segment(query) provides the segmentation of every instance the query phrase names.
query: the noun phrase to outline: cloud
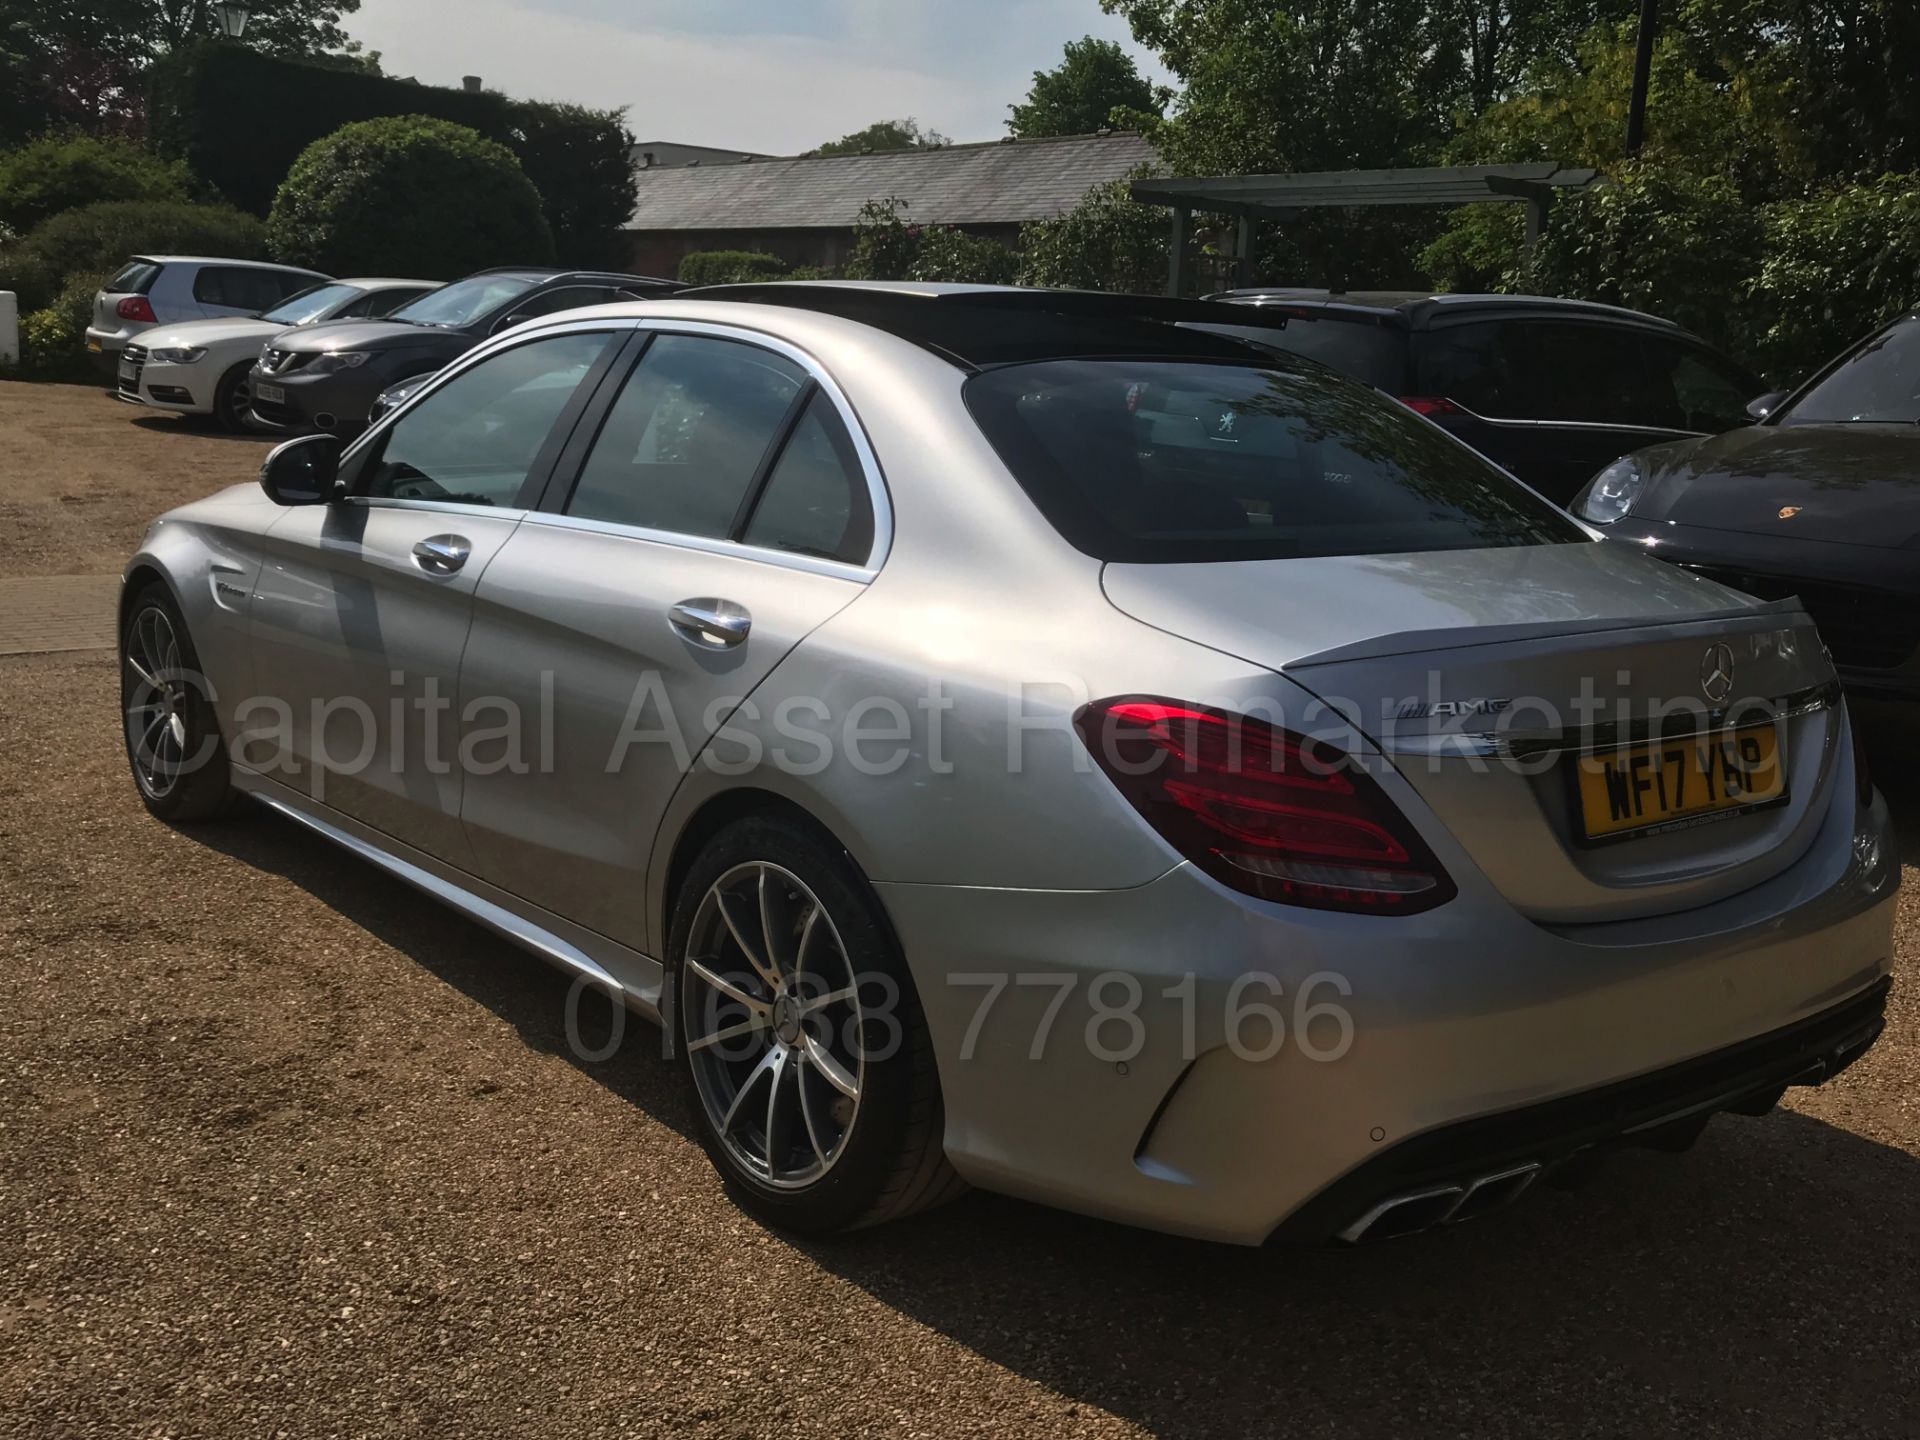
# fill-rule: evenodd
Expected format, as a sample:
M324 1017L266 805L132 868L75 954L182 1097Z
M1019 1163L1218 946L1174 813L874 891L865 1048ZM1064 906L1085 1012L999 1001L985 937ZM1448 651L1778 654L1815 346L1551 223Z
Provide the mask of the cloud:
M1063 43L1088 32L1125 40L1125 30L1089 0L625 0L366 0L349 33L383 54L388 72L453 86L467 73L513 95L629 108L631 128L640 136L779 153L797 152L880 119L911 115L957 140L1001 137L1008 105L1024 97L1033 70L1056 64Z

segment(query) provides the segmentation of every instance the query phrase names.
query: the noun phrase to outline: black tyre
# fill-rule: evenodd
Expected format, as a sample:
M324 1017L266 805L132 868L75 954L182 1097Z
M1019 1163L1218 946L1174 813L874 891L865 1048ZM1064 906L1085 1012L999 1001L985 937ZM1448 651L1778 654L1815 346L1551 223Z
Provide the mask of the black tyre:
M231 784L227 754L207 685L178 607L164 585L154 581L140 591L129 606L121 636L121 707L128 760L143 803L153 815L170 823L206 819L229 810L236 794Z
M740 1206L773 1226L803 1233L830 1233L893 1219L946 1200L965 1189L942 1151L943 1115L931 1044L910 975L877 898L845 852L809 827L783 818L749 817L717 833L694 861L676 899L668 948L676 974L675 1025L703 1143Z
M214 404L214 418L220 427L231 432L245 432L250 428L248 423L251 407L251 375L252 361L233 365L221 378L216 388Z

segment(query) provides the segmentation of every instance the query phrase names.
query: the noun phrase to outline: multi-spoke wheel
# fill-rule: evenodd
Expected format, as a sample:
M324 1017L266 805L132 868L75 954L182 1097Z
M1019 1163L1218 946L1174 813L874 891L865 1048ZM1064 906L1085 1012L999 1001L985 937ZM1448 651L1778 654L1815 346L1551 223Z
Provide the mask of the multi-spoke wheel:
M858 1117L863 1047L858 981L832 919L816 895L795 875L774 863L750 862L734 867L710 886L693 921L680 1000L692 1070L708 1116L728 1150L742 1166L777 1188L802 1187L820 1178L838 1159Z
M171 821L205 818L229 804L231 789L227 761L212 706L179 610L164 587L154 583L134 597L121 638L121 702L128 759L142 799L155 816Z
M681 1041L708 1151L745 1205L775 1224L825 1232L877 1221L936 1202L961 1188L940 1151L941 1116L931 1051L909 976L871 890L843 853L797 822L758 816L720 831L696 859L677 898L671 950L678 962L677 1013Z

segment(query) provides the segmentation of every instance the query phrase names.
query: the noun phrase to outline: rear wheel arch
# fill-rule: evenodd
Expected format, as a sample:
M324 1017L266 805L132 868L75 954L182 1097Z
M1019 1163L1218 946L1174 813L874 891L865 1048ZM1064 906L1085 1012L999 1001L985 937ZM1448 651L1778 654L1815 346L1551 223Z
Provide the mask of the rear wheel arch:
M664 951L673 912L691 866L711 839L728 826L755 815L788 820L814 833L823 842L846 854L863 879L868 878L849 847L827 826L802 805L786 797L755 787L739 787L719 792L701 803L682 825L674 839L659 900L658 924L653 931L659 938L659 947Z

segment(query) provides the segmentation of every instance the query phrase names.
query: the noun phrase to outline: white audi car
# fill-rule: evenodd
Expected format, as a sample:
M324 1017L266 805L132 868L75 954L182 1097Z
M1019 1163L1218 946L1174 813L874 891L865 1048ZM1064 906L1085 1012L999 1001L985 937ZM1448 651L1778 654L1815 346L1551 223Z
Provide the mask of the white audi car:
M297 293L261 314L195 320L150 328L135 335L120 354L116 395L127 402L177 413L214 416L225 429L245 430L251 402L249 373L264 343L285 331L341 320L378 318L439 286L439 282L413 279L359 278L325 281Z

